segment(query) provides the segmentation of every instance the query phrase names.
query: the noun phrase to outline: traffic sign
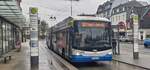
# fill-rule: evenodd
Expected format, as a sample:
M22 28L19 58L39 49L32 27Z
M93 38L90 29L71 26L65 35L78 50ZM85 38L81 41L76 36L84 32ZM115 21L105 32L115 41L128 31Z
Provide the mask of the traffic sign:
M135 15L134 14L133 19L134 24L138 24L138 15Z

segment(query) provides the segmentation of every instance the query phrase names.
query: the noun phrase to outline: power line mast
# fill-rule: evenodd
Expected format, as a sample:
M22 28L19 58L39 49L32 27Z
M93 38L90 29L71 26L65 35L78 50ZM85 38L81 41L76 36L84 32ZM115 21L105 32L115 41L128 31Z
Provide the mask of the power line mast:
M70 0L71 4L70 8L71 6L71 17L73 15L72 8L72 0Z

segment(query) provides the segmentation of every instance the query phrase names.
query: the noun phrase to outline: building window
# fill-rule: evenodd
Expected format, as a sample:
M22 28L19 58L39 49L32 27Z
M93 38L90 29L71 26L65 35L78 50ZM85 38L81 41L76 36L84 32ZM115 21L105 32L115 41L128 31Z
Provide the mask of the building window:
M125 11L125 7L123 7L123 11Z
M109 13L111 12L107 11L107 15L111 14Z
M117 9L117 14L119 11L119 9Z
M116 21L118 21L118 16L116 16Z
M103 13L102 12L101 17L104 17Z
M112 22L114 22L114 17L111 18Z
M120 18L120 14L118 17L119 22L121 19Z
M105 13L105 18L107 15L107 10Z
M114 14L114 10L112 10L112 14Z
M123 11L122 10L122 8L119 8L119 12Z
M116 12L116 10L113 10L113 14L117 13Z
M124 21L125 19L125 15L123 13L122 18Z
M114 21L115 23L116 21L116 16L113 17Z

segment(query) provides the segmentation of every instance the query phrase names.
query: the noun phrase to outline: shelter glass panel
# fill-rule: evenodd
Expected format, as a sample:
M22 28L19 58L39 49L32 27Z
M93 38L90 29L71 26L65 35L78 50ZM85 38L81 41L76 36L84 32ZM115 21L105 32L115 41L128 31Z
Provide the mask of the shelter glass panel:
M5 38L6 38L5 43L5 47L6 47L5 51L8 52L9 51L8 48L8 43L9 39L8 34L8 24L9 23L5 22L6 26L5 35L6 33Z
M2 30L2 24L0 19L0 57L2 54L3 50L3 46L2 41L3 43L2 33L3 35Z
M10 51L11 50L13 45L12 46L12 42L11 29L11 24L8 24L8 50Z
M6 38L6 25L4 21L2 22L2 26L3 38L3 53L6 53L6 41L7 43Z

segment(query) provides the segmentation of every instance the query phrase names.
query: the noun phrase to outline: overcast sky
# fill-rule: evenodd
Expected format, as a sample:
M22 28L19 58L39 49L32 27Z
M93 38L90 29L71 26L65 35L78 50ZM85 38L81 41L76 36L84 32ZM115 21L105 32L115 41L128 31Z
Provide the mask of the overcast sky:
M27 19L28 20L29 11L29 7L38 7L39 9L39 16L43 21L43 19L47 21L50 25L49 26L53 25L49 18L51 16L55 16L57 19L56 23L57 22L58 22L69 16L70 16L70 8L71 4L70 1L66 0L22 0L21 7L22 5L23 13ZM76 15L84 13L88 14L92 14L96 13L96 11L99 5L105 2L106 1L108 0L80 0L79 2L73 1L73 15ZM150 0L144 0L146 1L150 1Z

